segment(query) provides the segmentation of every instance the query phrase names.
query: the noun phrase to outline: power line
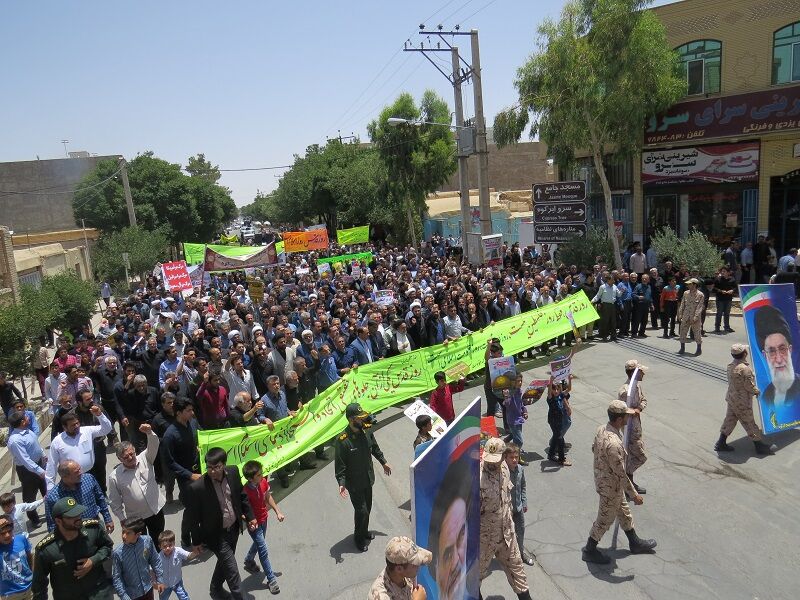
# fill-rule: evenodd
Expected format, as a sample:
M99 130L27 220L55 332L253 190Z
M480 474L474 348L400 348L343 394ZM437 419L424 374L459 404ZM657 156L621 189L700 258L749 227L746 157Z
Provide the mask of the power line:
M57 194L71 194L81 192L101 186L115 177L122 169L121 167L107 178L97 183L78 189L74 188L62 190L56 190L52 188L44 188L28 191L8 190L0 191L0 195L30 195L45 196Z
M441 12L446 8L455 2L457 0L450 0L447 2L432 14L422 21L422 23L429 21L435 16Z
M461 24L462 23L468 20L484 10L496 2L498 0L490 0L487 4L477 10L468 16L460 20Z
M441 20L444 22L448 21L450 19L455 15L465 8L475 0L467 0L465 3L458 7L455 11L451 12L448 16Z
M252 171L275 170L292 168L293 165L284 165L282 166L274 166L251 168L222 169L216 169L220 172L239 172Z

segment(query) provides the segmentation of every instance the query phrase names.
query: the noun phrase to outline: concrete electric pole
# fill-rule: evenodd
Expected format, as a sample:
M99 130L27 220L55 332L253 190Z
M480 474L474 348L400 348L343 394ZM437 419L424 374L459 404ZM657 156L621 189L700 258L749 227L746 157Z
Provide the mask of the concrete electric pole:
M453 77L455 119L457 128L456 133L458 140L458 170L461 214L462 220L462 249L463 257L468 258L468 233L472 232L471 219L470 194L468 172L468 154L462 151L462 140L466 132L464 128L463 101L461 87L459 51L457 47L451 47L451 53Z
M488 150L486 128L483 107L483 102L478 30L474 29L469 32L471 37L472 67L477 145L479 203L480 211L481 235L492 235L492 228L488 176Z
M129 183L125 159L121 156L119 160L120 174L122 179L124 192L128 214L130 226L136 226L137 224Z

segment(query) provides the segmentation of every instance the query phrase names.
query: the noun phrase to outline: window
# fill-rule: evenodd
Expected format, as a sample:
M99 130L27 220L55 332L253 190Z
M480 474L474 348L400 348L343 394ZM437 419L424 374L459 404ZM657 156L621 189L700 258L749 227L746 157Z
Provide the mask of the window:
M688 95L719 93L720 87L721 43L713 40L698 40L682 45L676 49L680 57L682 71L687 80L688 88Z
M781 84L800 81L800 21L776 31L774 35L773 48L772 84Z

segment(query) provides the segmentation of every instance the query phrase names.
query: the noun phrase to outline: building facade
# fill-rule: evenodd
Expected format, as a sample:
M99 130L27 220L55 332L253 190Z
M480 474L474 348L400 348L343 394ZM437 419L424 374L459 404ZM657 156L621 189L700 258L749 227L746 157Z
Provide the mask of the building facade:
M612 162L608 172L614 198L614 218L623 223L624 238L648 243L654 231L667 224L683 237L696 227L721 247L731 240L754 241L759 234L773 236L778 254L800 244L800 1L796 0L686 0L652 9L665 26L668 42L679 54L688 90L687 96L663 114L651 118L645 127L643 153L631 161ZM590 218L604 225L605 213L599 184L590 158L584 158L569 172L561 173L562 179L585 179L588 187Z

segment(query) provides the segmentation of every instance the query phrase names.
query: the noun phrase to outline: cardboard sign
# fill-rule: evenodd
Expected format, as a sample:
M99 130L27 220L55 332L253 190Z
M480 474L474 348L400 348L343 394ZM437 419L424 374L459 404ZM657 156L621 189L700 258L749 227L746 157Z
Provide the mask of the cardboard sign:
M507 389L512 389L514 385L516 377L516 370L513 357L507 357L489 358L488 364L492 389L497 391Z
M426 404L419 398L404 410L405 415L414 422L419 415L427 415L431 417L432 423L432 429L430 433L432 437L437 438L443 434L447 427L446 422L434 411Z
M528 385L523 393L522 397L524 404L533 404L540 400L547 390L549 385L549 381L542 379L533 379Z
M562 357L550 362L550 370L554 381L559 381L568 379L571 372L571 357Z
M328 263L317 264L317 268L319 275L323 278L328 278L332 276L332 272L331 265Z
M254 277L248 277L247 279L249 296L253 303L258 304L263 303L265 285L262 279Z
M181 260L162 264L161 268L163 275L165 285L169 291L180 291L188 289L193 289L193 284L185 261Z
M391 306L394 302L394 292L391 290L379 290L375 292L376 296L376 303L380 306Z

